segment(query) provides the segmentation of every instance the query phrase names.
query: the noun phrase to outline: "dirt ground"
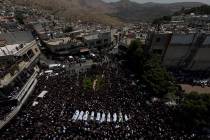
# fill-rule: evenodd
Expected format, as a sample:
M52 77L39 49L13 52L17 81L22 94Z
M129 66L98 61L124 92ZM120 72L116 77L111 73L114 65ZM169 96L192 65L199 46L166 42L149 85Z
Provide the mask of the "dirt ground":
M182 84L179 86L181 86L183 90L187 93L193 92L204 93L209 93L210 95L210 87L207 86L203 88L200 86L193 86L186 84Z

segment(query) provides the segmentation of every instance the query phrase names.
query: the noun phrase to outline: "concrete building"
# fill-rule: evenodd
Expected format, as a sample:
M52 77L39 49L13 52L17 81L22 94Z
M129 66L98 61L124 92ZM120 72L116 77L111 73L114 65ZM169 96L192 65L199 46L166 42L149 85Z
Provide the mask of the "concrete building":
M47 41L44 41L45 44L48 49L52 53L58 55L66 55L79 53L80 49L80 48L84 46L82 42L74 39L68 38L70 37L67 37L63 38L59 38L51 39Z
M159 33L155 33L157 34L150 35L150 41L149 47L150 45L149 51L152 53L160 55L162 58L162 64L167 67L170 68L176 68L193 71L203 71L210 70L210 58L209 54L210 50L210 35L206 33L195 33L181 34L183 33L177 34Z
M170 33L153 33L148 36L149 38L148 42L147 40L149 47L150 45L150 52L161 55L162 56L163 56L170 42L172 34Z
M101 47L101 48L106 47L108 47L111 43L111 32L107 31L109 32L103 31L98 32L94 33L84 36L84 42L87 47L91 49Z
M204 40L200 46L196 46L199 48L196 51L194 56L190 65L190 69L195 70L201 70L205 69L206 70L210 70L210 54L209 56L210 50L210 35L208 34L209 35L204 35Z
M36 44L36 41L32 39L32 34L30 37L28 33L28 32L15 33L14 31L14 33L2 34L0 34L1 39L0 54L0 106L3 106L10 109L10 111L5 114L4 118L0 118L0 129L15 116L18 112L27 99L34 89L37 82L37 77L39 70L39 69L37 65L38 58L39 60L40 51ZM18 36L18 38L14 38L17 34L19 35L23 35L28 34L28 37L23 39L21 42L22 37ZM7 37L10 36L9 38Z
M164 57L163 60L163 64L169 67L178 67L183 66L183 64L191 48L193 42L195 38L195 34L173 34L169 44L165 51Z

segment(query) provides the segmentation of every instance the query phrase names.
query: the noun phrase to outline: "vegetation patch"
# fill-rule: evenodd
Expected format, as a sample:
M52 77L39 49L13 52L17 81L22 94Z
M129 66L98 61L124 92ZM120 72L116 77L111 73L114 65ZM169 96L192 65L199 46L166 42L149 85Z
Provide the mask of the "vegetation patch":
M92 79L88 77L89 78L85 78L83 79L83 83L84 89L89 90L91 90L93 85L93 80Z
M105 82L101 75L97 75L96 78L97 80L95 90L97 90L101 89L104 85Z
M129 47L127 55L128 63L129 68L134 72L137 74L137 75L141 80L143 84L147 85L147 89L148 93L150 93L156 96L162 97L169 93L175 93L177 92L177 88L174 79L167 71L163 66L162 68L160 57L155 55L150 55L146 53L145 53L144 49L139 40L134 40L136 41L132 41L130 46Z
M83 86L85 90L95 90L96 91L100 89L104 86L105 81L104 80L102 77L102 75L97 75L93 77L88 77L83 79Z
M181 125L185 123L186 127L191 128L191 127L199 129L204 128L209 128L210 126L210 95L208 94L199 94L195 92L193 92L189 94L185 94L183 101L181 103L180 108L179 118L180 116L180 123Z

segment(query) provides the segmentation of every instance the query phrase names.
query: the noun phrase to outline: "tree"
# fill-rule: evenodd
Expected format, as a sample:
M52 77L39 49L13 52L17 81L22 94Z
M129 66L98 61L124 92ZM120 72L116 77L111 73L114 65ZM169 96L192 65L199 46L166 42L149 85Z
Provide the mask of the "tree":
M165 68L164 69L161 65L161 60L159 56L152 55L148 55L145 53L140 41L139 40L136 40L132 41L130 46L129 47L127 55L128 55L128 62L129 68L135 72L138 75L142 82L143 83L145 84L147 88L146 89L151 93L157 96L163 97L165 94L170 93L175 93L177 89L173 79L168 73Z
M152 24L154 25L158 25L162 23L169 23L167 22L171 21L171 16L162 16L164 17L157 18L153 20Z
M150 56L150 58L146 60L145 64L143 66L143 73L141 76L142 79L145 84L147 85L147 89L153 94L157 96L162 97L168 93L171 93L176 91L176 86L173 81L173 79L166 70L166 69L161 66L160 58L157 56Z
M139 40L136 40L132 41L129 47L127 55L129 64L129 66L131 69L139 74L140 74L142 69L141 68L140 66L143 64L145 56L144 55L144 51L140 41Z
M19 24L24 24L24 20L23 22L24 18L23 15L20 13L19 13L15 15L15 17Z
M183 120L187 126L188 124L188 127L193 127L191 126L198 128L209 127L210 125L210 95L208 94L199 94L195 92L192 92L192 93L185 95L184 99L181 104L181 105L180 119L182 124Z

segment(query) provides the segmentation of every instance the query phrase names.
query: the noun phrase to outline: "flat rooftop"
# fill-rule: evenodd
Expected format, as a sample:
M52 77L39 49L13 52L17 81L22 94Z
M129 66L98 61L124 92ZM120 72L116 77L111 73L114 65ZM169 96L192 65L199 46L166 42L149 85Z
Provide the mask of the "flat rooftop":
M68 37L64 38L58 38L52 39L48 41L46 41L47 44L55 46L55 45L66 44L71 41L72 41L72 39Z
M22 44L24 46L21 47L21 44L5 45L6 46L0 47L0 56L14 55L26 47L32 43L24 43L26 44Z
M99 34L91 34L93 35L88 35L84 37L86 41L87 40L97 40L99 38L98 35Z

